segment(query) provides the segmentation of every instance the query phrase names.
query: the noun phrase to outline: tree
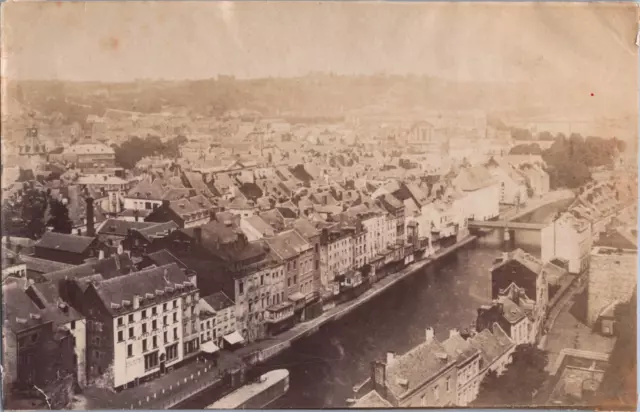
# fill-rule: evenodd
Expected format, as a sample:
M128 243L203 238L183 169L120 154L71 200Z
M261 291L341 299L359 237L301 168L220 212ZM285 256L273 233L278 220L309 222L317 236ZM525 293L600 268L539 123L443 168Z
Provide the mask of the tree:
M73 226L72 222L69 217L69 212L67 206L58 200L52 200L50 207L50 214L51 216L46 225L53 227L52 231L54 232L70 234L72 231Z
M48 204L48 197L47 193L37 188L31 183L24 183L23 188L16 197L4 201L2 207L2 222L3 234L34 239L39 239L46 230L44 221L44 217Z
M507 406L512 407L531 406L535 394L542 386L549 376L545 370L548 360L547 353L531 344L523 344L516 347L512 355L512 361L503 374L498 376L495 372L489 372L483 379L478 396L470 406L480 407L493 406L491 407Z

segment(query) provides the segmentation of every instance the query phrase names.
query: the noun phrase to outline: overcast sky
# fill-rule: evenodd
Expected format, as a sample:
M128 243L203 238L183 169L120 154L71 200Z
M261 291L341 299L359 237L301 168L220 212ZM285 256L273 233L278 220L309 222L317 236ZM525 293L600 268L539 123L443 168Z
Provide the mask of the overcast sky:
M580 107L587 103L615 113L637 107L638 62L636 45L637 9L634 4L466 3L323 3L133 2L39 3L4 3L3 8L4 75L10 78L121 81L140 79L185 79L210 78L222 73L242 77L297 76L316 71L344 74L397 73L425 74L464 81L525 82L532 94L542 90L551 98L560 89L578 93ZM596 96L583 101L591 92Z

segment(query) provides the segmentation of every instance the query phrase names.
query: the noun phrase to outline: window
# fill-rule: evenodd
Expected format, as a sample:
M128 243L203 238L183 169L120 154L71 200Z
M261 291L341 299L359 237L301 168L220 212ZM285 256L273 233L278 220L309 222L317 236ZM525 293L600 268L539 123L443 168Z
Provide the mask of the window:
M120 316L117 320L117 324L118 326L122 326L123 324L123 318L121 317Z
M75 330L75 321L72 321L71 324L71 329L74 330Z
M118 331L118 342L123 342L124 340L123 331Z
M156 330L157 328L157 322L158 321L154 320L152 322L152 330Z
M244 286L243 282L239 282L239 295L242 295L244 292Z
M152 316L158 315L157 314L157 309L158 308L154 307L152 309Z
M129 337L130 339L135 337L134 334L134 329L135 328L131 327L129 329Z
M147 339L143 339L142 344L142 351L145 352L147 351Z
M173 322L177 322L178 321L177 318L177 313L173 313Z
M177 358L178 356L178 349L177 345L179 345L176 343L166 348L166 357L167 361L169 361Z
M148 370L158 366L158 353L156 350L156 352L146 355L145 356L145 370Z
M144 323L142 325L142 332L143 334L147 333L147 325L148 324Z
M142 319L146 319L147 315L146 314L146 309L141 312L141 317Z
M127 355L128 357L132 357L133 355L133 346L132 344L128 344L127 347Z
M158 344L157 346L157 337L155 336L153 336L152 340L153 348L157 348Z
M166 326L168 324L168 320L166 315L164 316L163 317L163 326Z
M437 402L439 399L439 394L440 396L439 389L439 385L436 385L433 390L434 394L434 398Z
M446 381L446 391L449 392L450 392L450 378L447 378Z
M163 334L163 342L166 343L168 342L168 335L167 331L164 331Z
M173 303L173 308L177 308L177 302L178 304L177 300L174 300Z
M163 311L167 311L168 306L167 303L163 303Z
M179 329L175 328L173 329L174 339L175 340L179 339L178 338L178 330Z
M129 323L135 322L134 321L134 314L129 314L128 319Z
M296 276L295 274L293 279L295 285L297 282L297 275Z
M261 286L264 285L264 275L261 275L260 278L260 284Z

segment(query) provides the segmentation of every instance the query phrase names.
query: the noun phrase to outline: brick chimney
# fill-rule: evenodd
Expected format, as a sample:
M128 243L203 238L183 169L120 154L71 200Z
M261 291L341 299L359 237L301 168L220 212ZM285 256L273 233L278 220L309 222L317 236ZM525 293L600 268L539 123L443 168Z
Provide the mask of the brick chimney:
M86 230L87 236L91 237L95 236L95 232L94 211L94 199L91 197L87 197L85 200L86 204L86 208L87 232Z
M374 361L371 365L371 380L373 384L373 389L379 393L383 398L386 398L387 394L386 384L387 380L386 371L387 366L385 362L378 361Z

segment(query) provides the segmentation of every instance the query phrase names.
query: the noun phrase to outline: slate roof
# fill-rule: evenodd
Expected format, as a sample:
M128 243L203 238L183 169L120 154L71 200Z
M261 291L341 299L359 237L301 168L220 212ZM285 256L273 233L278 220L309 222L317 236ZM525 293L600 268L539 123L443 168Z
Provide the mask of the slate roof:
M70 266L61 270L44 274L43 278L48 281L56 282L63 279L78 279L96 274L100 274L105 278L117 277L130 272L134 268L134 264L128 254L121 254L119 255L114 255L104 259L75 266Z
M170 231L180 228L174 221L169 221L167 222L157 223L152 226L147 227L139 229L135 229L133 230L139 233L148 240L152 240L153 237L166 235Z
M300 218L293 223L293 227L307 240L319 235L320 233L316 228L309 220L304 218Z
M216 311L220 311L234 305L234 303L224 292L220 291L207 296L202 296L199 298L204 300Z
M25 291L16 284L3 285L3 315L4 323L3 325L15 333L42 325L48 322L42 315L41 311L25 292ZM35 317L30 315L36 315Z
M306 241L302 235L295 230L287 230L273 237L266 239L265 240L273 252L277 254L281 259L286 260L293 258L312 248L312 245Z
M167 265L155 268L148 269L96 283L94 286L106 309L114 316L125 313L131 309L126 306L119 309L112 307L112 303L122 305L124 301L133 302L134 294L144 299L146 294L151 294L160 301L166 300L165 295L156 295L156 291L169 291L168 287L177 289L177 285L184 285L184 287L195 287L194 285L190 286L189 280L176 263ZM144 301L140 304L144 307Z
M255 215L244 219L245 221L264 236L274 236L275 232L274 228L264 221L260 216Z
M471 345L480 350L483 361L483 365L490 365L502 355L515 346L515 344L498 324L494 323L493 328L493 332L489 329L485 329L481 332L468 339Z
M147 258L152 262L158 267L167 265L173 263L177 264L180 268L185 269L187 268L186 264L176 257L166 249L161 250L147 254Z
M37 258L33 256L25 255L21 255L21 260L26 263L28 272L36 272L42 274L44 274L69 268L74 267L73 265L68 264L64 263L45 259Z
M503 311L502 315L511 325L516 324L524 318L527 314L517 304L507 297L501 295L498 299L503 306Z
M86 251L96 239L95 237L82 236L52 232L45 232L42 238L35 245L36 248L43 248L55 250L65 251L73 253L82 253Z
M141 229L157 225L157 223L153 222L144 222L140 221L136 222L126 221L118 219L107 219L100 227L98 231L97 230L98 235L107 235L125 237L128 233L128 229Z
M455 363L455 360L450 357L441 343L434 339L432 342L420 344L405 354L397 358L389 365L387 365L387 387L393 394L397 398L401 398L404 393L416 389ZM400 385L400 379L406 380L407 385Z

